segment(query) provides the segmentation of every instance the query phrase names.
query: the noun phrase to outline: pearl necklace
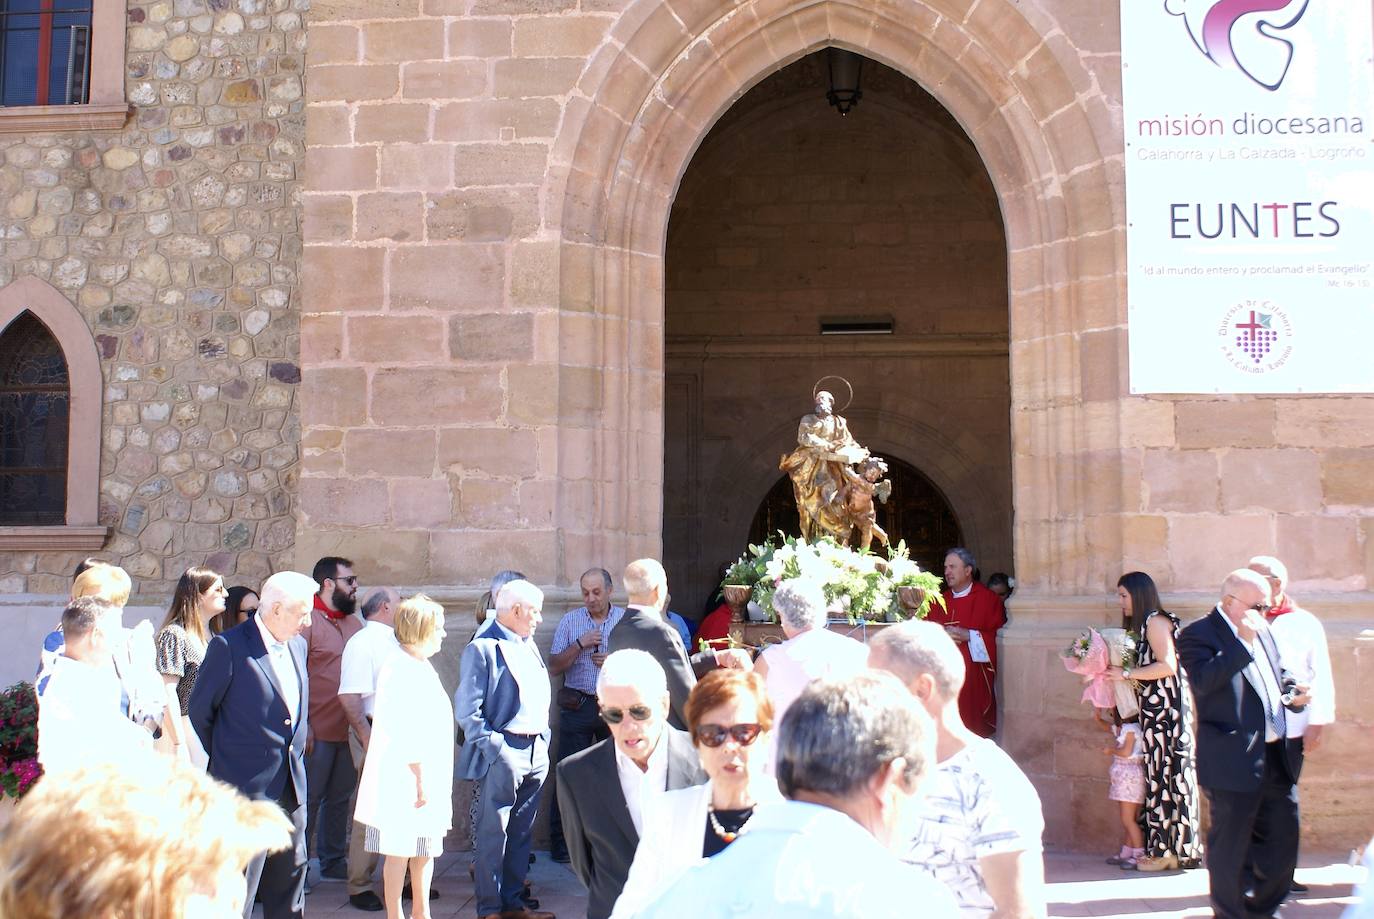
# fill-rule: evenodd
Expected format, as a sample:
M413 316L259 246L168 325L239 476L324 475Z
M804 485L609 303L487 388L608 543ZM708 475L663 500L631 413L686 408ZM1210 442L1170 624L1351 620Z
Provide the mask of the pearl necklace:
M728 845L747 832L749 822L754 814L754 807L749 808L749 816L745 818L736 832L730 832L726 831L715 815L715 809L713 805L708 805L708 819L713 830L722 841Z

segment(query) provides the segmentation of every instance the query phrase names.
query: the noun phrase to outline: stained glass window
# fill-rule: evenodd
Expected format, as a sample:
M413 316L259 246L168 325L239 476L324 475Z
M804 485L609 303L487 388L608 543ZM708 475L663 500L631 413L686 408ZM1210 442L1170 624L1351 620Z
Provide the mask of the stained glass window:
M60 346L47 327L31 313L25 311L0 333L0 525L61 525L65 523L70 394L68 369Z

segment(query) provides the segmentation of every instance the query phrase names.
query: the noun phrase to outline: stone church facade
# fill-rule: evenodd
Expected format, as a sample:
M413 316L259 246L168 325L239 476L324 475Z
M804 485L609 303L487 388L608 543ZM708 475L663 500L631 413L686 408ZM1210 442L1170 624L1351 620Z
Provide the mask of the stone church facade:
M367 582L433 590L464 617L493 570L517 567L550 589L552 611L573 602L580 571L660 555L694 614L719 563L742 550L817 378L835 372L855 385L849 420L860 440L912 467L989 571L1012 571L1020 584L1002 640L1003 742L1041 789L1052 847L1085 846L1113 836L1099 741L1056 654L1083 625L1115 623L1114 583L1124 570L1150 571L1185 620L1206 610L1225 572L1264 552L1289 563L1297 595L1327 621L1339 687L1338 725L1303 779L1308 847L1346 847L1369 835L1361 806L1374 788L1374 668L1369 645L1374 397L1131 396L1126 381L1125 234L1120 46L1115 5L1073 0L314 0L99 0L89 107L0 109L0 327L30 311L62 346L71 394L65 525L0 526L0 612L25 636L43 627L77 559L96 552L127 567L151 610L187 565L207 562L237 584L331 553L352 557ZM826 47L864 55L865 98L844 120L824 103ZM889 320L884 337L820 335L827 321Z

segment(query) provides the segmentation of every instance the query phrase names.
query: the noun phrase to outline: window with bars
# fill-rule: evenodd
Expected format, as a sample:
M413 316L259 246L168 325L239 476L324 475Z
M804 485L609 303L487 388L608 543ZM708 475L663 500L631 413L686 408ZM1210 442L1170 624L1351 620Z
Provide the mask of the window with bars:
M0 0L0 107L85 104L90 98L92 20L92 0Z
M0 335L0 525L31 526L63 525L66 520L70 387L68 369L60 344L44 324L29 311L18 316Z

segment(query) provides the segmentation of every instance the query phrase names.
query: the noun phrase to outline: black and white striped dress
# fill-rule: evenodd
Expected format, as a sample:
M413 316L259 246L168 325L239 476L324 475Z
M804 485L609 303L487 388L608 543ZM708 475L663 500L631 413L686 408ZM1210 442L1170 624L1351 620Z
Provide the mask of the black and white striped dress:
M1192 699L1185 672L1180 667L1176 676L1162 679L1141 681L1139 685L1140 723L1143 744L1146 793L1139 820L1146 839L1146 855L1157 857L1174 854L1185 867L1198 866L1202 857L1196 770L1196 742L1191 717ZM1152 612L1140 630L1138 668L1156 661L1146 635L1150 618L1162 613ZM1172 626L1172 636L1176 638L1180 623L1175 614L1164 611Z

